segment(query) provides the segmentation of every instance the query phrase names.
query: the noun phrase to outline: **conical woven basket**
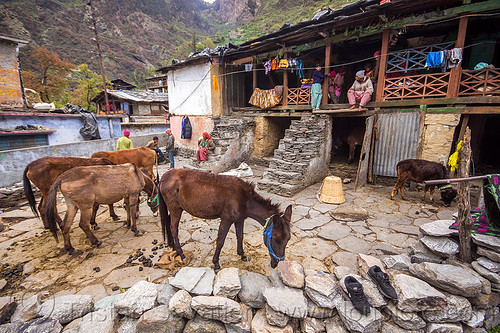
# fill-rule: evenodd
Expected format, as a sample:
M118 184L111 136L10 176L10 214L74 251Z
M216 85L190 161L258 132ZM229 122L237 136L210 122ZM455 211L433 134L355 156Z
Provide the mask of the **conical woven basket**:
M332 176L327 176L324 180L319 192L318 200L328 203L337 204L341 204L345 202L345 199L343 194L342 181L340 177Z

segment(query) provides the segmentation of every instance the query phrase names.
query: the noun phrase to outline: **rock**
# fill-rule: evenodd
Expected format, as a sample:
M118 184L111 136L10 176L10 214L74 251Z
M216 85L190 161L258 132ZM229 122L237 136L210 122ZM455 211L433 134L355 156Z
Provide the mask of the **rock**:
M423 311L422 316L427 322L441 323L450 322L468 321L472 316L472 308L470 302L466 298L459 296L447 294L447 305L441 310L427 311Z
M323 319L332 317L336 314L335 310L331 308L327 308L319 307L313 302L309 300L308 299L307 306L307 316L310 317L319 319Z
M452 220L438 220L427 223L420 226L419 229L423 234L431 236L441 237L454 235L458 235L458 230L448 228L456 221Z
M155 303L158 293L157 285L153 283L148 282L144 281L139 281L131 287L123 297L114 304L115 308L119 314L135 318L139 318L145 311L152 309L155 305Z
M92 311L94 308L94 303L92 297L89 295L66 295L47 300L37 308L37 316L42 317L48 317L56 319L62 324L66 324L77 318L81 317Z
M476 261L474 261L473 263L472 261L472 266L477 273L478 273L493 283L500 283L500 275L490 271Z
M382 295L375 284L375 283L362 277L358 275L351 275L363 286L363 290L367 300L370 305L377 308L386 305L387 301ZM340 285L347 295L347 289L344 283L344 279L340 280Z
M116 332L116 328L118 321L118 314L113 305L112 304L107 307L99 309L98 311L91 312L85 315L80 322L78 328L78 332L84 333L87 332L113 333Z
M315 275L308 275L305 279L305 286L304 291L307 296L319 307L327 308L331 308L335 307L337 301L342 298L341 292L334 279L331 275L321 272L315 272Z
M11 318L11 323L23 322L27 322L32 320L36 318L36 312L39 305L40 305L39 300L40 295L34 295L26 300L21 300L17 306L14 313Z
M173 295L175 294L178 289L171 286L170 283L167 282L163 284L163 285L159 291L157 296L157 300L156 301L161 305L169 305L170 300Z
M411 244L410 244L408 253L409 253L412 264L413 263L429 262L440 263L442 260L441 255L436 254L431 251L419 241L417 241Z
M404 274L398 274L393 277L393 285L398 294L398 301L397 308L405 312L416 312L426 310L440 310L446 306L446 296L425 282L414 277Z
M242 319L242 311L240 305L236 302L230 299L224 297L216 296L197 296L192 298L191 306L197 313L205 318L210 319L222 321L224 323L239 323Z
M63 328L61 324L57 319L52 317L48 318L38 318L29 322L22 324L20 323L16 324L12 324L17 326L17 330L10 331L13 333L57 333L61 332ZM3 329L1 324L0 328L0 332L10 332Z
M136 333L148 333L163 332L180 333L183 331L185 323L182 317L176 315L169 310L169 306L165 305L161 305L143 313L137 322L136 329Z
M392 269L404 271L408 271L408 267L411 263L411 260L409 256L405 254L401 254L397 255L391 255L384 257L382 261L386 266L388 269Z
M463 332L462 325L459 323L429 323L427 327L426 333L461 333Z
M278 263L277 270L278 274L285 285L294 288L304 288L304 283L305 276L303 266L299 262L293 261L281 261Z
M480 280L482 285L481 288L481 293L490 294L491 292L491 282L475 271L473 268L461 263L457 261L452 261L448 260L443 263L447 263L461 267L465 269L475 276L476 278Z
M325 324L326 324L324 320L308 317L304 318L306 319L301 320L300 325L301 331L304 332L317 333L321 333L326 331Z
M20 330L23 326L23 323L6 323L8 324L4 324L0 325L0 332L5 333L10 333L25 332ZM60 332L58 331L56 330L56 332Z
M500 326L500 308L496 307L494 307L486 309L485 313L485 317L484 326L487 329L491 329L496 328L499 324Z
M315 258L310 257L306 257L302 262L302 265L304 269L312 269L318 271L322 271L327 273L329 272L327 267L323 264L323 262Z
M344 205L340 206L333 211L330 211L330 215L335 219L339 221L350 222L360 221L368 219L369 217L368 211L366 209L352 205Z
M467 326L463 326L463 332L466 333L488 333L486 329L484 328L471 328Z
M352 268L353 267L341 266L335 266L333 270L335 275L338 280L342 280L345 276L357 274L357 270Z
M125 317L119 322L119 326L117 332L118 333L136 333L136 327L138 320L138 319L133 318L129 317Z
M267 277L263 275L258 273L249 272L245 272L240 275L241 289L238 294L239 300L246 305L252 308L262 308L265 304L265 300L262 294L265 289L271 287L271 283Z
M223 323L219 322L219 321L207 319L200 316L196 316L195 318L187 322L184 328L183 333L226 333L226 329Z
M185 290L193 294L198 295L212 295L213 283L215 276L213 269L207 267L203 268L183 267L179 271L174 278L169 279L169 283L174 287Z
M392 324L388 322L384 322L384 323L380 332L383 333L424 333L424 331L423 329L417 330L411 330L403 329L396 325Z
M7 281L4 279L0 279L0 291L4 289L3 288L7 285Z
M347 251L354 253L366 253L371 247L369 243L362 239L351 235L336 241L337 244L342 250Z
M253 317L252 310L253 309L249 307L242 303L239 305L241 306L242 314L242 319L239 323L229 324L225 324L226 329L227 333L250 333L251 331L251 325Z
M292 326L289 324L282 328L272 326L268 323L265 312L265 309L259 309L256 313L252 320L251 326L252 328L252 333L294 333Z
M370 313L367 315L363 315L355 309L350 301L341 301L336 307L339 315L341 319L347 328L350 332L369 333L376 333L381 329L384 319L382 315L377 309L373 308L370 309Z
M480 265L493 272L496 273L500 272L500 262L496 262L491 260L491 259L484 257L479 257L477 260L477 261Z
M500 252L500 238L498 237L481 234L473 234L472 236L472 240L475 244L488 248L497 252Z
M307 304L305 296L303 294L302 290L287 287L283 288L270 287L264 290L263 295L268 304L276 311L284 313L291 317L295 318L304 319L307 315Z
M285 314L274 310L267 304L265 306L265 310L266 318L269 324L273 326L277 326L282 328L285 327L288 323L290 318Z
M277 268L274 268L269 275L269 279L273 287L279 287L281 288L286 287L286 286L281 279L277 270Z
M334 317L326 319L325 322L326 333L348 333L348 331L342 321L339 315L335 315Z
M367 274L369 268L375 265L380 267L382 271L386 272L385 267L381 261L377 258L376 257L360 253L357 255L357 259L359 268L360 275L366 279L369 279L369 276Z
M489 249L484 247L478 246L477 249L477 254L484 256L496 262L500 262L500 253Z
M482 326L484 322L485 316L486 311L483 309L475 309L472 311L472 315L470 319L462 322L469 327L473 328L477 328Z
M411 312L404 312L398 309L392 302L388 302L387 306L383 308L385 313L388 314L389 318L393 320L398 326L407 330L417 330L422 329L426 327L426 323L417 313Z
M357 255L354 253L347 252L341 251L337 251L336 253L332 254L331 258L334 263L339 266L343 266L350 267L356 271L356 273L358 268L357 265Z
M182 317L188 319L194 319L194 312L191 306L192 298L190 294L185 290L181 289L174 294L170 300L168 307L170 311L174 314Z
M455 242L449 238L445 237L425 236L420 239L420 240L427 248L436 253L443 256L449 257L453 256L459 252L459 245Z
M424 263L419 264L411 264L409 267L410 272L414 275L422 279L436 287L440 288L454 294L459 294L468 297L473 297L479 295L482 286L481 281L468 271L465 269L457 266L446 264Z
M105 297L98 301L94 303L94 311L96 311L107 308L109 306L114 306L115 303L123 297L127 293L123 293L114 295L106 297Z
M79 318L78 318L65 325L62 331L64 333L78 333L79 331L79 326L83 318L83 317Z
M496 306L500 304L500 294L496 293L491 293L493 294L480 294L479 296L471 298L468 298L470 302L480 308L487 308Z
M215 296L222 296L234 299L240 290L241 289L241 285L238 268L224 268L218 272L215 279L214 288L213 292Z
M14 313L18 305L14 297L5 296L0 298L0 324L8 322Z

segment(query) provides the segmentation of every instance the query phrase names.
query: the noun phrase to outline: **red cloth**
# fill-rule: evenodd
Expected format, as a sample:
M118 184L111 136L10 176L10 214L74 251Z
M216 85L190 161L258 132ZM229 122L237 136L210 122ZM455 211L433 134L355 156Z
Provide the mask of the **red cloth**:
M208 150L205 148L201 148L197 150L197 163L200 163L202 161L207 161L208 157Z
M209 132L203 132L203 134L202 134L204 138L211 140L212 139L208 133Z

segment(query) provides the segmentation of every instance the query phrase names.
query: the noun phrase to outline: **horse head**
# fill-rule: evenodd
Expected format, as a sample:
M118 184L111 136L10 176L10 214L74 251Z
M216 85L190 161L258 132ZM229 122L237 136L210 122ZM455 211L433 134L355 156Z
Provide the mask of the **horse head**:
M274 214L266 220L266 224L264 228L264 242L269 252L271 259L270 263L272 268L275 268L279 261L285 260L285 249L291 236L290 228L291 222L292 206L290 204L283 214Z
M159 205L158 195L158 182L152 180L152 176L149 173L147 169L143 168L142 167L140 171L141 171L144 177L143 177L145 181L145 185L143 189L147 194L148 198L147 199L147 205L149 206L153 213L157 213Z

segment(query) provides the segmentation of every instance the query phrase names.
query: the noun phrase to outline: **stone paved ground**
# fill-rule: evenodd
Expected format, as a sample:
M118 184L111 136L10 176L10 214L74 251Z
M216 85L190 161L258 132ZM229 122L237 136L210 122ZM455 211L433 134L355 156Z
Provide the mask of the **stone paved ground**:
M121 220L117 222L112 221L103 207L99 210L98 222L101 228L94 233L106 246L98 249L92 247L78 226L79 214L75 219L71 235L72 244L82 253L72 256L66 254L61 240L57 243L49 232L43 230L41 221L35 218L27 205L1 214L3 222L10 227L0 233L0 280L10 276L9 284L0 292L0 296L12 294L25 298L41 291L46 291L51 295L58 295L78 293L95 295L95 299L121 292L116 287L127 288L136 282L145 279L161 283L176 272L157 268L143 267L136 261L127 264L127 259L139 249L156 262L164 249L156 250L157 254L153 254L154 240L162 241L159 217L155 217L143 202L137 227L146 233L138 238L123 225L126 215L122 208L115 209ZM355 191L353 182L344 185L345 204L332 205L319 202L315 197L321 183L310 186L291 198L261 193L284 206L293 203L292 226L293 234L286 251L287 259L301 261L305 266L322 270L325 266L332 272L335 265L357 267L356 253L364 253L380 256L404 252L407 246L417 239L419 226L429 221L440 219L449 219L456 210L456 202L448 209L437 203L422 202L418 192L407 192L408 201L402 201L399 196L394 202L389 199L390 186L371 185ZM268 275L271 271L267 250L262 242L262 227L256 222L247 218L244 230L245 252L252 259L248 262L241 262L236 253L236 238L233 228L228 235L220 259L221 267L234 267ZM210 266L217 233L218 221L202 220L184 213L181 222L180 240L186 253L191 252L192 259L189 265L197 267ZM261 179L264 168L252 165L255 175L247 180L255 182ZM341 166L332 169L332 173L345 177L350 171ZM187 160L178 157L177 167L189 164ZM14 268L20 264L24 264L23 273L16 273ZM59 205L60 213L66 209L61 198ZM160 175L168 169L163 164L160 168Z

